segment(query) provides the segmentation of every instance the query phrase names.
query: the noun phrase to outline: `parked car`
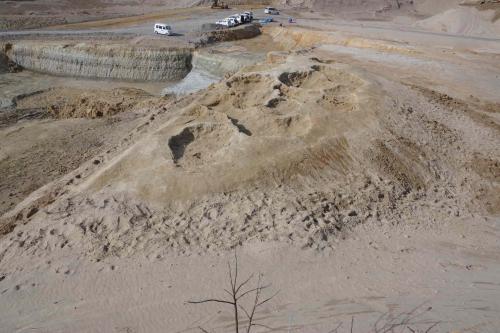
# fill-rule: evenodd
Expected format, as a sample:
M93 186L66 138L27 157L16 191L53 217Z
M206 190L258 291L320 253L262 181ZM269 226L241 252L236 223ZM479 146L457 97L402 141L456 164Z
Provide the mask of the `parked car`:
M228 18L232 18L237 22L238 26L239 24L243 24L244 22L244 17L240 14L235 14L233 15L232 15Z
M216 24L222 26L228 27L229 25L229 20L225 19L223 19L216 21Z
M154 26L154 33L164 35L172 35L172 31L171 27L165 24L161 23L156 23Z
M238 26L240 23L237 17L238 16L233 15L231 16L230 16L227 18L225 18L230 20L235 24L232 26Z
M253 21L253 12L249 11L245 11L247 12L242 13L248 15L250 19L250 22Z
M264 11L266 15L267 14L274 15L278 15L280 14L278 9L277 9L273 7L266 7Z
M220 25L226 27L233 27L237 25L236 21L232 18L224 18L226 19L219 20L215 23L218 25Z

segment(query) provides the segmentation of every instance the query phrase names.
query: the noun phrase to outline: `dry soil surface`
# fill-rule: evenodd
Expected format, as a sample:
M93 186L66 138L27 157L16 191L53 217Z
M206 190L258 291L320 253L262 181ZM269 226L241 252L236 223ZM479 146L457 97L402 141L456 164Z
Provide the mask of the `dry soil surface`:
M165 332L234 332L232 310L225 303L187 304L189 300L227 297L227 259L234 265L234 249L239 257L240 281L255 272L248 288L255 285L259 271L272 286L264 294L281 291L258 310L252 332L350 332L396 332L496 332L500 324L500 242L500 89L499 42L495 36L468 36L439 32L425 32L397 22L345 22L308 14L296 24L265 26L267 61L241 68L203 90L181 97L153 98L140 91L113 90L109 92L66 90L58 97L50 91L28 97L16 107L47 108L37 119L19 119L20 110L13 110L0 131L2 146L2 186L24 191L23 200L14 207L3 206L6 213L0 218L0 314L0 331L11 332ZM59 164L66 169L51 173L30 189L29 182L38 179L34 170L51 170ZM241 303L248 308L253 300L250 296ZM249 322L240 311L242 328ZM255 41L249 41L248 50L256 49ZM234 47L245 47L241 40Z

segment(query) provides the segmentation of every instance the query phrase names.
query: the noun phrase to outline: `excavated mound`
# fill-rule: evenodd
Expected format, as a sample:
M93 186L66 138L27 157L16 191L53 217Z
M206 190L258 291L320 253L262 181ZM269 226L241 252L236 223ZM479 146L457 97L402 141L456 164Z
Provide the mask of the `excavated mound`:
M113 239L113 245L99 244L99 256L111 252L120 255L133 252L137 241L129 242L129 237L139 237L140 232L147 240L151 235L140 226L157 210L169 215L170 207L188 202L199 203L250 187L273 187L279 183L302 184L318 181L324 177L340 177L354 166L347 138L359 138L374 125L374 108L362 105L375 104L376 89L358 75L336 65L326 66L302 57L296 57L283 64L265 70L240 72L218 85L213 85L187 106L172 113L170 120L117 156L83 182L75 180L77 195L67 199L57 199L50 209L65 210L69 201L72 208L83 212L64 214L70 220L62 227L56 216L62 216L52 210L50 219L44 220L53 227L44 226L44 238L61 234L59 240L22 243L28 246L46 250L49 243L62 241L67 247L82 246L90 252L96 242ZM163 249L175 247L184 252L192 245L196 248L230 247L237 238L245 239L254 237L258 226L247 227L227 226L233 218L226 216L218 223L198 225L161 240ZM88 209L87 204L96 204L94 197L105 198L101 206L104 210ZM46 214L37 208L37 213L26 214L29 219L40 218ZM154 216L154 230L162 224L165 217ZM131 210L121 211L129 200L136 202ZM280 208L283 217L292 218L293 212ZM203 212L212 221L218 213ZM168 221L184 227L188 220L178 222ZM261 237L275 237L266 231ZM73 233L72 240L67 239L66 232ZM31 238L31 232L26 231L23 236ZM234 206L226 212L234 215ZM178 237L182 237L184 245L180 245ZM88 194L88 200L79 201ZM229 204L227 197L221 201ZM214 210L222 209L223 203ZM316 229L306 233L317 233Z
M70 88L57 88L31 94L22 98L18 98L17 103L18 108L24 109L35 108L42 108L47 110L51 116L62 119L65 118L97 118L111 116L126 111L138 108L146 104L154 97L143 90L130 88L116 88L109 91L85 90Z
M470 132L462 133L462 118L475 113L465 104L422 88L391 83L388 90L373 77L361 70L299 51L275 63L248 67L201 92L176 102L150 118L150 130L119 149L113 154L83 166L57 183L42 188L15 209L2 217L1 226L4 239L0 244L0 260L13 260L20 255L48 255L54 252L68 251L94 259L111 255L123 257L139 254L154 258L170 253L190 253L226 249L245 242L275 240L315 249L323 249L332 246L331 240L358 223L394 223L421 224L463 216L479 208L498 213L500 205L493 199L498 191L489 180L463 165L479 165L470 156L487 168L497 168L485 156L495 156L499 143L490 127L475 130L479 123L469 121ZM490 138L477 141L468 140L471 132ZM469 199L479 194L487 207ZM478 150L478 154L464 154L463 149ZM481 147L475 147L473 142L481 142Z
M98 191L108 184L116 183L150 202L155 202L160 206L173 200L184 200L226 190L234 190L248 183L273 181L284 171L288 177L305 172L308 165L303 149L309 147L314 155L336 147L329 144L323 146L322 140L327 137L335 141L342 138L342 132L353 129L342 126L346 118L357 117L353 111L360 110L354 94L366 88L362 80L333 67L319 66L307 63L301 71L285 69L296 67L289 64L284 64L279 74L268 73L264 71L241 73L230 78L220 85L212 86L191 105L181 111L176 119L133 147L110 166L98 174L87 184L88 188ZM304 103L308 108L299 108ZM293 83L286 77L293 77ZM322 86L317 90L313 85ZM153 186L161 182L162 186Z

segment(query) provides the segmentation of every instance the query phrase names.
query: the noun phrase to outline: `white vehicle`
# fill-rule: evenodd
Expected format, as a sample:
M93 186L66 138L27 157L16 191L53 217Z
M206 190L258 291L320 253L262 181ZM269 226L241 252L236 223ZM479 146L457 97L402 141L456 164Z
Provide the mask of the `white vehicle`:
M242 13L245 14L249 16L250 20L250 23L253 19L253 12L249 11Z
M242 15L240 14L235 14L229 17L230 18L231 18L235 20L237 24L238 25L244 23L244 19Z
M229 26L229 20L225 19L220 20L216 21L216 24L222 26Z
M161 23L156 23L154 27L154 33L164 35L172 35L172 31L171 27L165 24Z
M266 7L264 11L266 15L267 14L274 15L279 15L279 10L275 9L277 8L271 7Z
M232 18L224 18L226 19L219 20L215 23L218 25L224 26L227 27L233 27L237 25L235 20Z

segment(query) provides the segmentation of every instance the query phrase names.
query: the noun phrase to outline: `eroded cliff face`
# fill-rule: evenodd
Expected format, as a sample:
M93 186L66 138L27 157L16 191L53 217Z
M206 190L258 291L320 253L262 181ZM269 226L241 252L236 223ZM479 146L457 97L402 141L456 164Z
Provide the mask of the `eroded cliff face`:
M152 81L168 81L181 79L188 74L191 69L192 51L188 49L148 48L125 46L80 44L67 45L46 43L22 42L12 46L7 55L11 60L24 68L35 71L59 75L63 75L94 78L103 78Z

